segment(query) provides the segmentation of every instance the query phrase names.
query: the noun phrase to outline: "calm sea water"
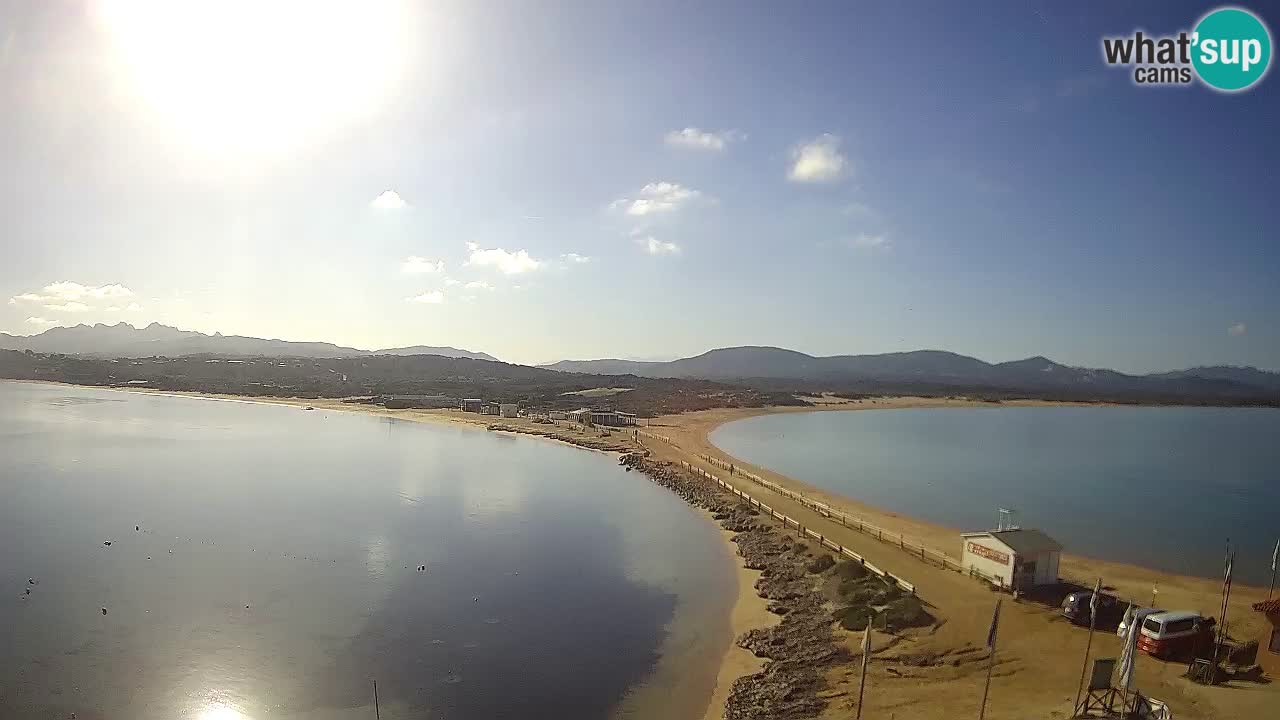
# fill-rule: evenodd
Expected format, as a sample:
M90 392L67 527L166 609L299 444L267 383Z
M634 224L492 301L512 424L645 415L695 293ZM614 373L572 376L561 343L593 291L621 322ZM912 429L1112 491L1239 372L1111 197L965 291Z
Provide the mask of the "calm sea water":
M376 680L383 718L597 718L638 715L714 682L714 664L693 661L723 649L735 578L716 530L670 493L618 467L613 457L522 438L341 413L42 385L0 384L0 717L231 720L274 718L372 718L372 680Z
M762 416L728 424L713 432L712 441L732 455L858 500L956 528L978 530L996 527L998 506L1018 510L1014 521L1049 532L1075 554L1129 562L1184 574L1216 576L1222 573L1225 541L1237 546L1236 579L1261 584L1268 582L1272 550L1280 530L1280 410L1195 408L1006 407L1002 408L894 409Z

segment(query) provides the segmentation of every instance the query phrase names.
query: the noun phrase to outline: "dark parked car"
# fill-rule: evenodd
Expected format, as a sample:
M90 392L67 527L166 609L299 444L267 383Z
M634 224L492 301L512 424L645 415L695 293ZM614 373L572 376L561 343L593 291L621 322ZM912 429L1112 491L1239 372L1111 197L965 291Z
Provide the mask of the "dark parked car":
M1088 626L1090 622L1090 602L1094 592L1087 590L1069 593L1064 599L1061 606L1061 614L1077 625ZM1095 622L1095 627L1102 628L1115 628L1123 618L1128 605L1114 596L1101 592L1098 599L1097 616Z

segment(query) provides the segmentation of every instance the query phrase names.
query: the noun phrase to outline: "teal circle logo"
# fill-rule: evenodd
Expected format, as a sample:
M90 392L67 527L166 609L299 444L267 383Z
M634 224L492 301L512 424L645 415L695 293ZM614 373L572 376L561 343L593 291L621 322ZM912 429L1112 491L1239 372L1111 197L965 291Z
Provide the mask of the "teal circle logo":
M1220 91L1233 92L1248 88L1260 80L1268 69L1271 57L1271 38L1267 28L1258 17L1248 11L1236 8L1222 8L1209 13L1194 28L1192 61L1198 75L1206 84Z

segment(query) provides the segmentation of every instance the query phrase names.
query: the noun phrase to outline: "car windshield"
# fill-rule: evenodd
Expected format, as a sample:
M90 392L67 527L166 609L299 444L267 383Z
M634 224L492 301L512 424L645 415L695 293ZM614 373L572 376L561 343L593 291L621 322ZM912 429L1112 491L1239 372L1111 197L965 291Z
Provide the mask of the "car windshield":
M1159 634L1161 631L1163 626L1160 620L1153 618L1146 618L1143 623L1143 628L1155 634Z

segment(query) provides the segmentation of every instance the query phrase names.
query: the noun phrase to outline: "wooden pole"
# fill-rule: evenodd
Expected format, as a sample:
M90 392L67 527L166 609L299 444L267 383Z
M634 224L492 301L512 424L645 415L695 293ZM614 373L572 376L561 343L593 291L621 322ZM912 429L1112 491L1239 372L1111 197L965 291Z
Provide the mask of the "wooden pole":
M1267 600L1270 601L1275 589L1277 569L1277 562L1280 557L1280 539L1278 539L1274 550L1273 551L1271 580Z
M1077 716L1080 703L1080 695L1087 675L1088 667L1088 662L1091 651L1091 644L1095 629L1096 620L1096 616L1091 607L1090 614L1090 625L1080 680L1077 687L1077 692L1075 702L1073 706L1073 717ZM1101 583L1100 579L1096 587L1100 587ZM1097 599L1091 597L1091 603Z
M377 720L380 720L380 707L378 699L377 687L375 678L373 681L373 690L375 702L375 716Z
M984 720L985 716L985 712L989 691L990 684L995 657L995 649L993 645L990 653L983 696L980 711L979 720Z
M868 661L867 657L869 650L864 644L862 666L860 680L856 720L861 720L863 709L863 702L866 672ZM873 620L873 616L868 615L868 630L863 632L868 632Z

